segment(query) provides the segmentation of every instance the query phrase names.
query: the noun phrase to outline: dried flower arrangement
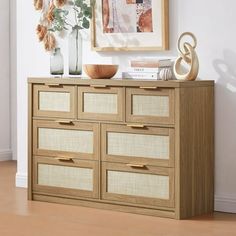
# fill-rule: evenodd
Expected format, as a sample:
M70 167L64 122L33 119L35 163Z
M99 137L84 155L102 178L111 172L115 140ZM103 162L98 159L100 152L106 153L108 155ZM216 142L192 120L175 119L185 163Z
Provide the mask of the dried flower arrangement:
M35 10L40 11L41 13L40 21L36 28L36 31L39 41L43 43L46 51L51 51L55 48L57 43L56 38L55 32L59 32L71 30L75 28L82 29L88 29L90 26L90 21L89 21L92 17L92 5L95 1L93 0L88 2L88 0L34 0L34 4ZM73 22L71 22L69 15L72 11L73 16Z

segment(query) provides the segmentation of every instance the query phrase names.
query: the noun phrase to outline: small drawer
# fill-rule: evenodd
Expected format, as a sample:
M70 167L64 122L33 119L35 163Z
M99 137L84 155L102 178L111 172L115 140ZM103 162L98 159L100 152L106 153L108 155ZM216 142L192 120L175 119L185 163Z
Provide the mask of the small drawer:
M126 88L126 122L135 122L165 124L174 124L174 89L159 88L153 87L142 87L137 89L131 88Z
M165 168L150 166L139 164L123 164L103 162L102 165L102 182L104 183L102 187L102 199L107 200L111 200L119 202L147 205L167 207L174 207L174 168Z
M92 123L84 123L67 120L46 121L40 120L33 120L33 151L34 155L38 155L58 157L62 156L94 160L98 160L98 147L99 143L98 136L98 131L99 129L98 124Z
M78 118L81 119L97 120L120 121L124 121L124 89L119 87L112 87L97 85L92 86L94 87L78 87Z
M33 115L37 117L41 117L70 118L76 118L76 87L74 86L69 86L57 84L47 84L43 85L34 85L33 88L33 94L34 106Z
M124 163L128 161L133 163L140 162L145 164L168 167L174 167L174 128L163 128L151 127L143 125L131 124L124 125L102 124L102 161L120 162Z
M58 158L56 159L48 157L39 157L35 156L33 159L34 164L33 165L34 170L33 171L34 174L33 179L33 190L35 191L57 195L61 194L62 195L77 196L93 198L98 198L98 161L82 161L77 159L67 158Z

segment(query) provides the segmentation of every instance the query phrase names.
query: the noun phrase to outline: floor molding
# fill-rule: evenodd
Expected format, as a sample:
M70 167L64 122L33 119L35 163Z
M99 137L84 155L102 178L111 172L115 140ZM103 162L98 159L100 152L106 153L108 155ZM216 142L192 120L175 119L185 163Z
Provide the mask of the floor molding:
M12 160L12 154L11 150L0 150L0 161L7 161Z
M232 213L236 213L236 196L234 195L216 195L215 198L215 211L224 212Z
M28 183L27 178L27 174L23 173L17 173L16 176L16 181L15 179L16 185L16 187L27 188L28 185L27 181Z

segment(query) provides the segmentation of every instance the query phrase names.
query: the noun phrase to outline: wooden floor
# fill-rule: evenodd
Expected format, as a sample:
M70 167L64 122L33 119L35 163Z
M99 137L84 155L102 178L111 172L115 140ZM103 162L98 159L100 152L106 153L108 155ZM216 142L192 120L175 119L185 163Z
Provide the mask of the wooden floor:
M236 236L236 215L230 214L216 213L213 215L200 217L189 220L180 221L132 214L109 211L87 208L37 202L31 202L27 201L27 193L25 189L15 188L14 185L15 181L16 163L12 162L0 162L0 236L83 236L158 236Z

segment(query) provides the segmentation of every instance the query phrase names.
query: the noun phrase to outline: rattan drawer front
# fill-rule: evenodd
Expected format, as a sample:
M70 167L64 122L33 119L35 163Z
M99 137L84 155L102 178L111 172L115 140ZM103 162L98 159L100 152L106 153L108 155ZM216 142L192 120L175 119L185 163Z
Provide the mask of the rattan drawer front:
M98 196L98 165L97 161L83 161L76 159L67 159L63 158L59 159L53 159L49 157L34 157L34 190L46 193L51 193L54 195L60 194L71 195L86 197L97 198Z
M126 118L127 122L138 122L147 123L174 124L174 89L142 88L137 89L131 88L127 88L126 91L127 98L126 101Z
M102 179L103 183L102 188L102 198L109 200L147 205L161 206L166 207L174 207L174 172L172 168L164 168L134 164L119 164L109 163L103 162L102 167Z
M102 124L102 161L120 162L124 163L128 161L131 162L140 162L152 165L171 167L175 166L174 165L174 128L160 128L144 126L140 128L129 127L125 125L120 125Z
M99 120L118 121L123 121L124 117L124 89L117 87L107 87L103 88L99 87L78 87L78 115L79 119Z
M33 114L34 116L43 117L54 117L71 118L75 118L76 116L76 87L74 86L56 85L34 85L33 89L34 109Z
M67 124L65 123L63 124L59 122L67 122L65 121L50 121L34 120L33 136L34 150L34 155L59 156L65 156L82 158L87 159L98 159L98 125L89 123L73 122Z

